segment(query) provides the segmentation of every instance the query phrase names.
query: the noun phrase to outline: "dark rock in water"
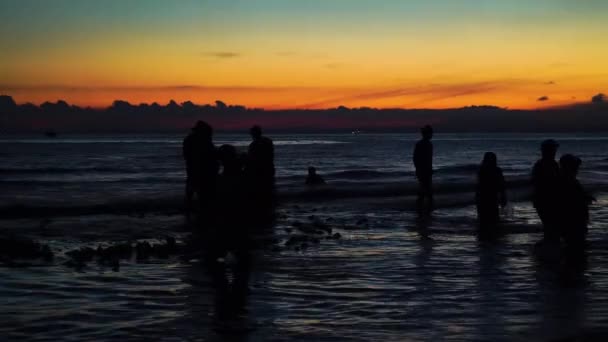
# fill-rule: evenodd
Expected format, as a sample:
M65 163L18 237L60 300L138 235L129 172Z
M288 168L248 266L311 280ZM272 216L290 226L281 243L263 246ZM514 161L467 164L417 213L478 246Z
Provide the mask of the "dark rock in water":
M297 227L303 226L302 225L302 223L298 221L296 221L292 223L292 226Z
M166 236L165 239L167 247L169 254L173 254L177 253L178 249L176 240L174 237L170 236Z
M48 245L44 245L41 250L41 255L44 260L48 262L52 261L54 257L54 254Z
M152 247L152 254L156 257L165 259L169 257L169 249L167 245L157 244L153 244Z
M332 230L333 229L326 224L325 223L318 220L313 223L313 224L316 228L320 229L329 234L331 234Z
M80 249L69 251L65 253L75 261L85 263L93 260L93 259L97 253L95 252L97 251L90 247L81 247Z
M311 225L302 225L296 228L299 228L297 229L305 233L310 234L314 234L316 233L316 229Z
M53 258L53 253L48 245L44 245L30 239L16 237L11 235L7 237L0 237L0 256L9 260L14 258L35 259L43 259L50 262Z
M86 267L86 263L81 260L70 259L62 264L68 267L73 268L77 271L82 271L82 269Z
M309 247L308 243L304 242L305 243L302 243L300 247L302 248L300 249L307 249Z
M109 261L121 259L127 259L131 258L133 250L132 246L130 242L121 243L112 245L104 249L102 246L98 246L96 251L97 255L100 259L100 263L106 263Z
M153 251L153 249L150 243L146 241L142 242L138 242L136 246L136 259L141 261L146 259L150 257Z
M367 223L368 221L368 219L364 217L364 218L359 219L356 223L356 225L362 225Z
M341 234L339 233L334 233L332 236L333 239L339 239L341 238Z
M286 246L290 246L295 244L303 242L308 241L309 237L305 235L293 235L295 236L291 236L285 243Z
M114 260L110 265L111 266L113 271L116 272L118 272L120 268L120 265L118 260Z

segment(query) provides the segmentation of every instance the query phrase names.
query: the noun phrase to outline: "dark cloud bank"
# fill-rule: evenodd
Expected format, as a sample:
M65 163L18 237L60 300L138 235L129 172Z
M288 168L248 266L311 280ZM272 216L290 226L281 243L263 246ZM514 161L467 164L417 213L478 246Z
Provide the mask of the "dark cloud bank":
M36 133L52 130L59 132L171 132L187 130L197 120L206 120L220 131L241 131L254 124L259 124L271 130L296 132L335 131L349 131L353 129L368 131L416 131L422 124L432 123L440 132L575 132L608 131L608 101L604 94L596 94L589 102L565 107L540 110L512 110L491 106L473 106L461 108L436 110L426 109L385 109L340 107L322 110L267 110L246 108L242 106L228 105L219 100L213 105L198 105L188 101L180 104L173 101L165 105L153 104L134 105L119 99L106 109L83 108L71 105L64 101L46 102L39 106L28 104L17 105L11 96L0 96L0 133Z

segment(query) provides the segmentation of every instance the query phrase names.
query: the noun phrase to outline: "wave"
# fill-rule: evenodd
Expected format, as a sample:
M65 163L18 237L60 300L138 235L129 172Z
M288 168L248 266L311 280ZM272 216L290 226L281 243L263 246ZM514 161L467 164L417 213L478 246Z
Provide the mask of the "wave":
M84 138L80 139L74 138L54 138L50 139L40 138L32 138L30 139L0 139L0 143L37 144L162 144L175 145L183 143L181 139L124 139L108 138L104 139L102 138L98 139Z
M58 139L55 138L51 139L0 139L0 143L25 144L161 144L170 146L182 144L182 139L103 139ZM340 144L347 144L350 142L332 140L310 139L295 139L291 140L273 140L274 145L317 145ZM248 146L252 142L248 140L224 140L220 139L213 142L218 146L225 144L230 144L239 147Z
M327 173L326 177L330 178L334 178L359 179L382 178L404 177L411 173L399 171L381 171L365 169L359 170L349 170Z
M82 178L61 180L53 179L46 180L42 179L26 179L4 180L0 180L0 184L13 185L39 185L43 186L78 185L88 186L96 184L100 185L109 184L152 184L156 185L161 184L178 184L186 182L184 177L169 177L165 176L163 177L152 177L130 178L100 179L86 180L80 179Z
M7 218L24 218L115 214L129 214L133 213L178 211L183 208L183 196L173 193L165 197L154 198L144 195L136 195L127 199L123 198L108 201L104 203L86 204L57 204L49 205L43 204L35 205L16 203L0 206L0 217ZM279 203L310 202L320 203L319 202L335 200L357 200L372 201L376 199L399 199L404 197L415 198L418 188L415 182L406 183L400 182L388 182L383 184L332 185L310 188L303 186L286 186L277 188L277 196ZM447 197L452 198L449 203L472 204L475 185L470 182L466 183L454 183L438 184L435 188L435 194L440 197ZM516 181L507 183L510 191L516 192L527 191L528 181Z
M475 175L479 169L479 164L459 164L461 165L457 165L441 167L437 168L434 172L440 174L450 173L451 174L455 174L470 173L471 175Z
M293 140L273 140L273 144L276 146L302 145L324 145L345 144L349 144L349 142L330 140L303 139L295 139ZM250 145L251 141L227 141L217 140L213 142L218 147L224 144L228 144L232 145L236 147L245 147Z
M148 168L144 169L130 168L97 167L78 167L72 168L50 167L44 168L0 168L0 175L16 175L29 174L27 175L36 174L67 174L90 173L138 173L154 171L175 171L175 168Z

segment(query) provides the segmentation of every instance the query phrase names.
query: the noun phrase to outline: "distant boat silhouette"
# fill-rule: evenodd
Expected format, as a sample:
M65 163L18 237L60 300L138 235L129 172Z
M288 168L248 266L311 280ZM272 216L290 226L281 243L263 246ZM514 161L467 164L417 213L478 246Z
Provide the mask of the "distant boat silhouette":
M363 132L358 129L356 129L352 131L351 134L354 135L358 135L362 133Z
M57 133L55 131L51 130L44 132L44 135L48 137L53 138L57 136Z

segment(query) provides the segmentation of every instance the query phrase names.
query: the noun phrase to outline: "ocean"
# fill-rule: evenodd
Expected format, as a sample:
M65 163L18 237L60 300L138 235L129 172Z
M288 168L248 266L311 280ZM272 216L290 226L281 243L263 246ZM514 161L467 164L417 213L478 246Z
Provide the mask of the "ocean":
M56 255L52 262L29 262L19 267L0 263L0 333L10 340L105 340L116 339L211 340L238 339L255 341L286 340L506 340L549 339L595 333L608 323L608 295L607 244L608 134L436 134L433 140L437 208L429 218L420 218L414 209L416 186L411 156L418 134L269 134L275 145L278 204L277 219L267 237L274 245L256 250L245 302L238 317L225 321L217 314L219 293L199 260L178 258L123 261L119 271L93 263L79 270L65 265L65 252L84 246L94 247L119 241L155 241L167 234L183 240L188 232L182 213L185 171L181 152L182 134L112 135L0 136L0 225L3 234L18 234L49 245ZM539 221L529 201L529 177L533 163L540 157L539 143L550 137L561 143L558 154L573 153L583 160L579 180L598 200L591 209L589 264L575 285L564 286L555 265L545 265L534 256L533 246L541 237ZM476 234L476 214L473 201L476 172L485 151L495 152L508 184L509 209L502 212L504 236L492 243L478 241ZM304 247L292 248L286 243L302 223L322 221L341 236ZM216 134L215 145L231 144L244 153L250 140L246 134ZM310 189L303 184L310 165L329 183L325 187Z

